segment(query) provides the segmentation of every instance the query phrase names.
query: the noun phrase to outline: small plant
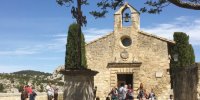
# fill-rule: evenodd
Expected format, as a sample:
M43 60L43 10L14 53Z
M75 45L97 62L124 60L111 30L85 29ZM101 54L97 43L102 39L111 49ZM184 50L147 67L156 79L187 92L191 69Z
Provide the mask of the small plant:
M43 92L44 91L44 87L43 84L40 84L40 88L39 92Z
M4 92L4 87L2 83L0 83L0 92Z

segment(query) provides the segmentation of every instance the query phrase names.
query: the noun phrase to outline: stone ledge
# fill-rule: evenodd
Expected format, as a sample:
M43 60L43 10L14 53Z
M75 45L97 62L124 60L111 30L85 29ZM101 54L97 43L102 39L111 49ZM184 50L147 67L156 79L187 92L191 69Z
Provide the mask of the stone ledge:
M142 63L143 62L135 62L133 63L108 63L107 68L121 68L125 67L128 68L140 67Z
M70 76L83 76L81 75L90 76L94 76L98 73L100 72L89 69L77 70L79 69L69 70L61 69L60 72L62 74Z

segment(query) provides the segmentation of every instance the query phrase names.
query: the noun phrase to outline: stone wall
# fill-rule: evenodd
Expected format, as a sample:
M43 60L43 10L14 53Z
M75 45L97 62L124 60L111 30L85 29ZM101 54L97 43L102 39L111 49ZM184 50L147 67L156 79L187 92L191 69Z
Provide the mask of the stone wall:
M65 76L64 92L64 100L93 100L94 98L93 90L94 84L93 85L94 79L94 74L95 76L98 72L90 70L65 70L61 72L61 73L65 75L64 78Z
M197 92L198 76L198 68L195 63L194 65L186 67L181 66L179 67L172 67L173 86L174 92L174 100L197 100Z
M158 97L158 100L166 100L168 99L170 94L171 94L170 83L170 79L169 72L166 71L169 69L168 44L168 43L159 39L146 35L140 33L136 33L137 35L132 36L134 40L133 39L134 43L133 46L129 48L123 48L120 43L120 39L118 42L115 42L113 35L114 33L91 43L86 46L88 66L90 68L93 70L99 71L99 73L94 79L94 83L96 87L97 85L97 96L98 96L102 99L104 99L107 95L113 86L117 86L117 73L132 73L134 76L134 81L133 85L135 90L138 88L140 83L143 83L148 92L153 88L155 92ZM135 68L129 69L125 68L129 66L125 66L124 68L108 68L108 63L132 63L135 62L140 62L142 63L139 69L135 70ZM128 59L125 59L121 58L120 54L123 50L127 51L129 55ZM161 74L161 76L157 77L156 78L156 74ZM119 43L118 47L114 44ZM136 98L137 93L138 92L134 93Z
M0 93L0 100L21 100L20 96L22 95L19 93ZM34 100L47 100L47 96L46 93L37 93L36 99ZM63 93L59 93L58 100L63 100Z
M169 69L169 61L168 46L167 42L156 38L153 38L150 36L142 34L140 34L139 33L137 42L138 41L137 46L138 44L137 50L137 54L136 52L135 56L138 60L138 61L142 62L142 64L138 73L138 82L140 82L144 83L147 90L148 91L152 90L151 89L151 88L154 89L155 92L158 97L158 100L164 100L168 99L170 92L170 77L169 72L166 71ZM160 76L156 76L159 74L160 74ZM136 88L138 87L137 85Z
M99 72L94 78L94 86L97 86L97 91L96 95L99 96L107 96L108 92L110 89L110 72L106 67L108 62L112 60L111 58L112 56L112 52L113 38L113 34L110 34L105 37L103 37L97 41L94 41L86 45L86 53L88 68L95 70Z

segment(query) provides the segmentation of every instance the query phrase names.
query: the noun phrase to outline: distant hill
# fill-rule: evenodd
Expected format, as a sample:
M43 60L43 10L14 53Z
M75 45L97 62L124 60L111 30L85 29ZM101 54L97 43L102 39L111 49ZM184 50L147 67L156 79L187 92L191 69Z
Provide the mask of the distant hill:
M51 73L47 73L38 71L30 70L21 70L23 71L19 71L11 73L11 74L24 75L22 74L31 75L43 75L48 76L53 75Z
M42 72L38 71L30 70L21 70L23 71L19 71L11 73L0 73L0 92L13 93L15 93L21 91L23 86L25 85L29 85L31 84L35 89L36 90L40 92L44 92L45 91L45 87L48 83L55 84L62 88L59 90L62 90L64 84L63 79L62 77L53 77L53 74L49 73ZM58 76L57 73L56 76Z

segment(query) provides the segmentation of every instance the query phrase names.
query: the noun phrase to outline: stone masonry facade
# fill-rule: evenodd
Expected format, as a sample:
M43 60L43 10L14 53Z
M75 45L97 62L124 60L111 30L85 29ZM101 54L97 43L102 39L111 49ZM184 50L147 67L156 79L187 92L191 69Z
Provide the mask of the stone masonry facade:
M118 81L120 75L131 75L131 82L134 90L138 88L140 83L143 83L146 90L148 92L153 89L157 96L157 100L168 100L171 90L169 69L170 65L169 53L168 48L175 43L173 41L169 40L144 32L140 30L140 17L138 11L131 6L127 3L119 9L114 15L114 31L96 40L91 42L86 45L86 55L88 64L88 68L95 70L99 72L94 78L94 86L97 86L97 95L100 99L105 100L105 98L113 87L119 86L119 79ZM130 9L131 22L130 20L131 26L123 26L123 13L126 9ZM138 93L134 91L134 97L136 97Z

